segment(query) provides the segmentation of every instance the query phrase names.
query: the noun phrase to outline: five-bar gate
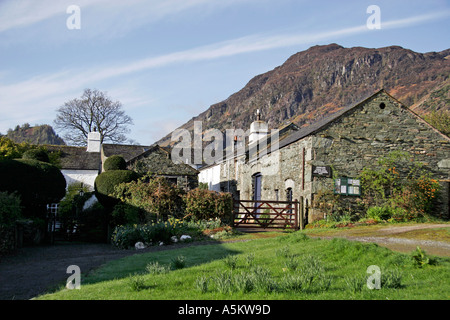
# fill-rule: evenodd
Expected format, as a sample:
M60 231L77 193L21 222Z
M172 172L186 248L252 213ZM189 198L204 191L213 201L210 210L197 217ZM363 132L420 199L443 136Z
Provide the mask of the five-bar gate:
M259 228L277 228L288 229L290 228L298 230L303 223L301 214L299 217L299 203L297 200L291 201L278 201L256 200L234 200L234 207L233 211L234 223L234 227Z

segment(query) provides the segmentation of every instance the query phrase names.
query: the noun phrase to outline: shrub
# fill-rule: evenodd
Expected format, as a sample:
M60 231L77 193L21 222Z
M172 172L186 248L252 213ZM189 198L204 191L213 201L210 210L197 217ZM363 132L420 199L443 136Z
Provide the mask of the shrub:
M77 221L81 216L82 210L85 202L91 197L93 193L89 191L89 187L84 185L81 183L73 183L68 186L65 196L63 200L59 202L58 211L59 221L62 223L61 230L64 234L73 230L75 225ZM78 226L82 225L79 220L78 222ZM83 192L83 195L80 193Z
M115 187L114 196L121 200L122 202L141 209L147 213L147 217L151 217L152 214L156 215L158 220L166 218L170 215L178 217L182 215L183 207L183 202L182 197L183 191L175 185L163 177L155 177L147 175L137 180L120 184Z
M416 161L406 152L395 151L386 156L379 159L377 169L365 168L360 176L363 193L363 202L369 207L373 206L383 208L381 209L372 209L371 214L383 220L389 215L395 220L411 220L420 219L433 212L435 201L439 192L439 183L430 177L430 172L426 171L422 163ZM395 208L401 208L397 211L391 211Z
M10 194L6 192L0 192L0 256L5 253L12 251L16 246L15 227L16 221L21 218L21 214L20 197L15 194Z
M25 216L32 218L37 217L41 218L45 217L47 204L59 202L65 195L66 182L64 177L57 167L48 163L35 160L23 159L7 160L0 161L0 175L2 178L0 181L0 191L5 191L11 193L16 192L21 198L24 208L23 212Z
M116 155L115 155L108 157L105 161L103 167L105 171L120 170L126 170L126 162L123 157Z
M205 219L206 220L220 218L225 223L232 223L232 211L233 203L231 194L196 188L197 189L190 190L184 197L186 208L186 217L190 217L197 220Z
M212 225L217 225L217 221L181 221L174 219L169 219L168 221L141 225L132 225L116 226L111 238L112 244L119 248L126 248L133 247L138 240L148 245L151 244L159 244L160 241L166 244L172 243L172 236L190 235L192 239L204 237L203 231L210 227Z
M126 203L118 203L114 208L111 215L112 216L111 223L114 225L126 225L139 224L145 221L146 222L144 217L146 213L141 209L137 207L130 205Z
M13 226L17 220L21 218L21 213L22 215L20 196L14 193L10 194L7 192L0 192L0 225L7 227Z
M31 149L26 151L25 151L23 155L22 154L22 159L35 160L36 160L48 163L50 162L49 156L46 151L45 151L41 149Z
M431 179L428 175L422 174L421 176L409 179L402 190L396 193L394 197L391 200L393 206L401 208L407 211L407 215L402 218L405 220L415 220L420 219L432 213L435 204L435 200L438 195L440 186L436 179Z
M96 177L94 187L95 185L95 192L96 196L101 204L107 208L111 208L119 202L118 198L114 196L115 187L122 183L127 183L135 180L139 177L134 171L126 170L113 170L103 172Z
M387 220L391 218L393 214L393 208L392 208L388 206L385 206L381 207L370 207L367 211L367 218L372 219L379 221Z
M108 226L108 212L98 201L95 204L85 210L81 211L79 218L79 229L82 240L92 242L107 242Z

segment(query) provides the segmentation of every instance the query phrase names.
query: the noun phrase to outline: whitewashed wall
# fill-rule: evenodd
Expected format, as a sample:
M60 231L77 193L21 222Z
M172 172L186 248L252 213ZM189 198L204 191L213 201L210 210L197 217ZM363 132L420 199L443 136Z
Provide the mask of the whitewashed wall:
M208 185L209 190L212 190L220 192L220 165L216 165L202 169L200 169L200 172L198 178L199 178L199 182L203 183L207 183Z
M65 177L67 186L74 183L78 183L82 182L85 186L89 186L90 190L93 191L94 189L94 183L96 178L98 174L98 170L69 170L63 169L61 171L64 176Z

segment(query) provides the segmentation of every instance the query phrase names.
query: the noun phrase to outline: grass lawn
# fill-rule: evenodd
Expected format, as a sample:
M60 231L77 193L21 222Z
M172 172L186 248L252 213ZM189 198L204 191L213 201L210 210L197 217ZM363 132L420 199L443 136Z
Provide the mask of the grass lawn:
M437 257L421 258L423 264L420 268L410 254L395 252L375 244L354 242L343 239L334 239L330 240L311 238L299 231L288 234L242 242L193 246L179 249L139 254L111 262L81 278L81 289L77 290L60 289L53 293L40 296L36 299L140 300L145 299L170 300L263 300L318 299L331 300L340 299L344 300L389 299L399 300L422 299L450 300L450 258ZM370 265L379 266L381 273L381 289L370 290L367 286L367 276L371 279L375 276L366 272Z

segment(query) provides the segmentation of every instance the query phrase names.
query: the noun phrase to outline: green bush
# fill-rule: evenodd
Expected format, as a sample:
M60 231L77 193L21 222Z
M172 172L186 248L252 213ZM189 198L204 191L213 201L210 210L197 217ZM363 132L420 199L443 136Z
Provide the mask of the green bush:
M186 217L190 217L197 220L206 220L219 218L225 223L231 223L233 219L232 218L233 200L231 194L197 188L192 190L191 190L184 196L184 200L186 207Z
M151 222L147 219L153 220L153 216L156 215L158 220L162 220L166 219L170 216L181 217L183 212L183 201L182 197L183 191L175 185L163 177L155 177L147 175L137 180L126 183L122 183L116 186L114 196L127 204L141 209L145 211L147 220L142 222L146 223Z
M122 183L127 183L137 179L138 175L134 171L126 170L113 170L111 171L106 171L97 176L95 180L95 193L97 198L101 204L107 208L113 208L119 201L119 199L113 195L115 187Z
M212 229L220 229L221 224L220 220L212 221L189 221L185 220L181 221L177 219L171 218L165 222L152 223L140 225L130 225L116 226L111 238L112 244L119 248L126 248L133 247L136 242L142 242L147 245L159 245L160 241L165 244L169 244L173 242L172 239L173 236L179 237L182 235L187 235L191 236L191 240L198 239L203 239L207 236L205 231Z
M372 219L379 221L386 221L392 217L394 209L388 206L384 206L382 207L370 207L367 211L367 218Z
M113 207L111 223L114 225L140 224L146 220L146 216L145 211L137 207L130 205L126 203L120 203Z
M20 197L15 194L10 194L6 192L0 192L0 256L11 251L16 247L15 230L16 221L21 218L21 214Z
M41 149L32 149L25 151L23 155L22 154L22 159L35 160L36 160L48 163L50 162L49 156L47 152Z
M81 211L79 218L79 227L80 235L82 236L81 240L91 242L107 242L108 226L109 216L109 212L98 202L85 210Z
M105 171L120 170L126 170L126 162L123 157L116 155L115 155L108 157L105 161L103 167Z
M20 197L16 194L10 194L7 192L0 192L0 225L8 227L13 226L18 219L20 219L22 214Z
M24 216L32 218L36 217L41 218L45 217L47 204L59 202L65 195L66 182L64 177L60 171L56 166L41 161L25 159L18 159L16 160L6 160L0 161L0 175L3 179L0 179L0 191L5 191L11 193L15 192L21 197Z

